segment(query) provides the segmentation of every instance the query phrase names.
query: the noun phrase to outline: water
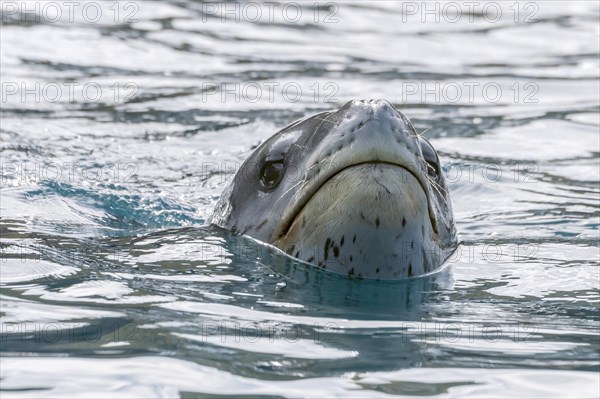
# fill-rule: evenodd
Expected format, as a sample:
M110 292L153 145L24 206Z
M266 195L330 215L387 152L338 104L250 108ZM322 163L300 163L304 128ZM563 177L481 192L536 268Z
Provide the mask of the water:
M322 3L317 15L312 3L303 3L301 20L293 21L296 9L273 6L272 22L266 5L256 2L264 20L255 23L252 8L235 10L222 21L213 15L220 10L192 1L152 2L93 3L84 15L85 2L38 9L39 22L17 2L3 2L1 35L2 101L2 256L1 263L2 347L1 370L3 397L191 397L251 395L281 397L383 396L524 397L599 397L599 108L599 5L595 2L494 3L485 10L481 6L457 16L439 3L439 23L416 2ZM350 99L388 98L411 119L440 152L449 182L462 246L443 271L432 277L392 283L349 280L309 269L249 239L204 225L223 187L254 146L296 118L337 107Z

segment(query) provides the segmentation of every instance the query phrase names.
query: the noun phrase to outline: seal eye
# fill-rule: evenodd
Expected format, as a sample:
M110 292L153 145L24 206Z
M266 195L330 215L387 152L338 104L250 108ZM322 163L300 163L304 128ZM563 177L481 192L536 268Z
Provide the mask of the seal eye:
M428 161L426 161L427 172L429 176L433 178L433 179L437 179L439 176L437 165L432 163Z
M283 161L265 161L261 167L260 172L260 180L263 187L268 190L275 188L279 183L283 175Z
M423 157L425 162L428 175L433 179L436 180L440 177L440 166L439 159L436 152L428 141L420 136L419 140Z

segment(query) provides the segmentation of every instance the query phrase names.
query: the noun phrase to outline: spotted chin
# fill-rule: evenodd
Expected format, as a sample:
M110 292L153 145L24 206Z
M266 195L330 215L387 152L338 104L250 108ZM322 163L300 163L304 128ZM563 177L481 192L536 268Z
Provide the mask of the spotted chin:
M337 174L317 191L295 218L289 230L275 245L292 256L331 271L361 278L392 279L415 276L429 272L436 259L432 259L431 249L436 247L435 236L429 217L426 195L420 183L410 172L398 166L381 164L351 166Z

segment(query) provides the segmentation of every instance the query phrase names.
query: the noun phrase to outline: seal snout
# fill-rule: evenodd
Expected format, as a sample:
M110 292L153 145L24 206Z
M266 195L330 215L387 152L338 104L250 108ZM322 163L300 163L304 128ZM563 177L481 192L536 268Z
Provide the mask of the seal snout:
M351 101L339 111L345 113L345 119L352 123L352 125L349 130L352 133L366 134L370 136L369 140L377 139L377 135L381 138L401 140L399 141L408 146L417 139L417 135L412 125L406 116L395 108L388 100L357 100ZM340 126L340 130L346 129L348 126Z
M336 168L344 167L359 163L376 162L384 162L392 164L397 164L412 170L417 175L422 173L422 165L419 138L409 120L387 100L354 100L349 102L336 113L338 123L325 135L319 145L312 153L309 160L322 165L334 162Z
M367 101L363 100L355 100L351 101L344 107L341 109L343 110L347 107L348 112L352 113L361 114L369 118L371 117L376 119L395 118L399 116L400 114L389 101L381 99L379 100L371 100Z

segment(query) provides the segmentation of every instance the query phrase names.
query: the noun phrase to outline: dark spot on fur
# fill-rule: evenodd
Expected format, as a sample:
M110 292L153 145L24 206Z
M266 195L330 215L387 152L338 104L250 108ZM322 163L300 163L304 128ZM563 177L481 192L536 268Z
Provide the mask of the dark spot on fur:
M380 222L379 218L376 218L376 227L378 228L380 224Z
M258 229L262 228L267 222L267 219L266 219L262 221L255 227Z
M403 216L402 224L403 228L406 224L406 221L404 217Z
M342 236L341 239L340 243L340 247L342 247L344 243L344 236Z
M307 260L308 263L312 263L313 259L314 261L314 256L312 256L308 259Z
M426 256L425 252L422 248L422 253L424 268L426 272L429 272L431 270L431 266L429 261L427 257Z
M339 247L335 246L333 246L333 253L336 258L339 256Z
M349 261L352 262L353 260L353 258L351 254L349 257Z
M411 241L411 249L414 249L414 241Z
M413 275L412 264L409 264L408 273L408 277L412 277Z
M361 212L360 215L361 219L364 220L365 218L364 214Z
M326 261L328 258L328 254L329 248L331 244L331 239L329 238L327 238L326 241L324 248L324 257Z
M355 243L356 239L356 235L354 235L353 238L352 242Z
M299 257L300 251L297 251L294 256L297 258Z
M376 268L376 273L379 273L380 271L380 269L378 268Z
M348 276L353 276L354 274L354 268L351 268L348 272Z

